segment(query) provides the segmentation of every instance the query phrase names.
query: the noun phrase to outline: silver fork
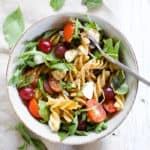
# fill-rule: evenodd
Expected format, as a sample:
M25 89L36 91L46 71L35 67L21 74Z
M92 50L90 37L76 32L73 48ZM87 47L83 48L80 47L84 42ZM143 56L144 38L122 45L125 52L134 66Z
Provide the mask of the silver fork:
M120 62L114 59L105 53L101 48L98 43L92 36L88 35L88 37L93 43L97 48L102 55L104 57L109 61L116 65L120 68L134 76L135 78L147 85L150 86L150 82L146 79L141 76L136 72L131 69L127 66Z

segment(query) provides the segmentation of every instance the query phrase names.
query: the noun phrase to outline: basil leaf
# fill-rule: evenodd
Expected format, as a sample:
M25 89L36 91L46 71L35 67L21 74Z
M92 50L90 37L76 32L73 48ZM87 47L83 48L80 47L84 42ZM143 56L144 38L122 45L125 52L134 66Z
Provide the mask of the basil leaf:
M45 123L46 122L49 120L49 110L47 106L47 103L45 101L39 100L39 105L38 103L39 107L39 113Z
M25 143L19 147L18 146L18 150L27 150L27 143Z
M120 41L117 41L113 47L113 41L110 37L110 39L104 40L104 52L108 54L109 56L113 57L113 58L118 60L119 58L119 53L120 45Z
M123 71L121 71L118 73L119 74L115 76L112 80L111 86L113 87L114 91L118 89L119 87L120 89L120 86L124 83L125 79L125 76Z
M77 129L78 125L78 115L76 114L72 123L69 127L69 132L68 130L69 135L74 135Z
M38 150L48 150L42 141L38 139L32 138L32 143L34 147Z
M102 0L82 0L82 3L88 7L90 9L91 9L98 7L101 3L102 5Z
M25 144L24 144L17 149L22 150L26 150L27 146L27 144L32 145L38 150L47 150L47 149L43 142L37 139L33 138L30 134L29 130L26 128L24 124L20 122L21 123L18 123L15 127L15 128L21 135L25 142Z
M129 89L127 84L125 83L123 83L118 89L114 91L116 93L122 95L127 94Z
M76 135L83 136L87 136L88 134L88 133L84 131L80 131L78 129L75 133Z
M102 122L98 124L95 129L95 132L98 133L106 129L107 128L107 124L104 122Z
M50 5L54 10L58 10L62 8L64 4L65 0L50 0Z
M28 130L24 125L23 123L18 123L15 127L15 128L20 134L26 143L31 144L32 144L32 140Z
M17 8L17 9L7 16L4 22L3 27L3 31L5 38L8 43L10 48L13 47L16 42L17 41L24 30L25 27L24 22L24 21L21 10L19 9L21 8Z
M69 136L67 132L61 131L59 131L58 134L60 138L61 142L62 141L67 137Z

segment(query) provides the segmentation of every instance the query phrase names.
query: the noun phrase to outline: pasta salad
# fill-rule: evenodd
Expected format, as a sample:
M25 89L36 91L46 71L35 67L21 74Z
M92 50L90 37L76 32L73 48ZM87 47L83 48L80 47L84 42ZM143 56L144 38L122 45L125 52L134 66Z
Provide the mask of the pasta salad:
M16 86L19 95L25 105L33 117L42 123L47 124L52 132L57 132L61 139L62 140L71 135L77 135L84 136L88 134L88 132L94 132L98 133L101 132L107 128L107 122L118 112L123 109L125 101L125 97L128 91L128 86L125 81L126 77L124 72L115 65L111 63L102 56L93 44L88 38L88 35L92 36L99 44L106 54L107 54L115 59L119 60L120 45L120 41L107 36L103 29L88 17L87 21L83 21L76 18L70 18L61 28L51 29L45 32L31 41L26 41L25 43L24 50L18 58L18 64L14 73L9 82L12 85Z

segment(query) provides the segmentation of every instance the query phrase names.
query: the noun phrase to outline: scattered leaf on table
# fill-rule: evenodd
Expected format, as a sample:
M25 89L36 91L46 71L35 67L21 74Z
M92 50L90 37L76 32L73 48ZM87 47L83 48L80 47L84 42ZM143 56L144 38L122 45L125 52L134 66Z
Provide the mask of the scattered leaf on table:
M54 10L58 10L62 8L64 4L65 0L50 0L50 5Z
M12 48L16 42L17 41L24 30L25 24L24 26L24 21L22 13L20 9L21 8L17 8L17 9L7 16L4 22L3 27L3 31L5 38L8 43L10 48Z

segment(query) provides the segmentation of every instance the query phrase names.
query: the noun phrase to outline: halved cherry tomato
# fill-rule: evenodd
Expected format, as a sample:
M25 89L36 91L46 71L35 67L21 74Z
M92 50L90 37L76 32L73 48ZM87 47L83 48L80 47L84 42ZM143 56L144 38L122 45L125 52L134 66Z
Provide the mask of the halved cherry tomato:
M59 82L56 80L52 78L52 79L49 80L49 85L50 87L53 91L58 93L61 92L61 88Z
M44 80L43 85L43 87L46 93L47 92L49 94L53 94L54 93L50 87L48 81L46 80Z
M68 21L64 27L64 37L67 42L71 42L73 34L74 34L75 29L75 25L72 21Z
M88 111L87 110L87 115L90 120L95 123L99 123L105 120L106 118L106 114L105 110L104 110L102 105L97 102L96 100L92 99L90 100L88 100L86 104L87 108L91 109L90 108L92 109Z
M39 111L39 107L37 102L35 98L32 98L29 103L28 108L33 117L38 118L36 119L40 118Z
M107 112L112 113L116 112L117 110L118 109L114 106L115 100L105 100L107 101L103 103L104 108Z

